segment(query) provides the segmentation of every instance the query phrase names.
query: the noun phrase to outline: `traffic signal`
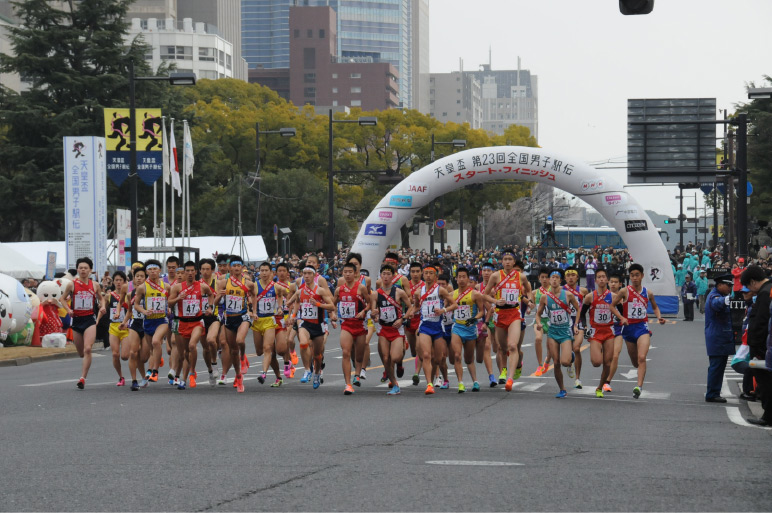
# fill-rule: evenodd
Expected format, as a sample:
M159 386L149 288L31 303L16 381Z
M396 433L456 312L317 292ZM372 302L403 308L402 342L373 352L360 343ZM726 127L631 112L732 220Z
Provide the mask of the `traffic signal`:
M624 15L639 15L648 14L652 12L654 5L654 0L619 0L619 6L620 12Z
M668 218L664 220L664 224L674 224L676 223L676 219L670 218Z

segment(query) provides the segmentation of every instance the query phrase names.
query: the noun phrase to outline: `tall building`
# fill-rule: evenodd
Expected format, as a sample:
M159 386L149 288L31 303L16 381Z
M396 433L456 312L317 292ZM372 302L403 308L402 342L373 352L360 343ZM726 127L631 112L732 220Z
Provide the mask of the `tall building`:
M159 19L178 18L177 5L177 0L135 0L130 6L126 16L128 20L135 18L139 18L145 20L152 18Z
M305 7L328 6L335 10L337 17L337 54L342 62L361 63L389 62L397 69L400 79L399 97L401 106L407 108L423 107L423 112L428 112L428 84L429 62L428 42L429 30L428 22L429 8L428 0L242 0L242 53L250 68L280 68L289 67L290 40L289 11L291 6Z
M208 27L216 27L219 34L233 45L233 60L234 64L233 77L239 79L247 81L247 64L242 58L241 4L240 0L176 0L178 19L190 18L195 22L201 22L206 23Z
M439 121L444 123L449 121L461 124L468 122L473 129L481 128L483 116L482 107L482 91L481 84L473 74L458 71L449 73L431 73L430 78L430 109L429 114Z

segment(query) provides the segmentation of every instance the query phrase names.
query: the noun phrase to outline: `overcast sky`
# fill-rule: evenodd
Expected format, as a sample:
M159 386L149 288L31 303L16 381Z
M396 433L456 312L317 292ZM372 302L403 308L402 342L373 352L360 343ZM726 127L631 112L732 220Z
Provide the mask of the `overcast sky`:
M653 13L642 16L622 16L616 0L430 0L430 72L448 72L459 70L459 58L463 58L465 70L474 70L488 61L488 51L491 46L493 69L516 69L518 55L523 68L538 76L539 115L539 142L541 146L574 155L587 162L626 157L626 122L627 98L716 98L718 107L733 112L734 104L746 100L745 84L750 81L761 82L763 75L772 75L772 0L657 0ZM638 187L629 189L647 209L674 216L678 214L677 187ZM604 172L625 184L627 170L609 170Z

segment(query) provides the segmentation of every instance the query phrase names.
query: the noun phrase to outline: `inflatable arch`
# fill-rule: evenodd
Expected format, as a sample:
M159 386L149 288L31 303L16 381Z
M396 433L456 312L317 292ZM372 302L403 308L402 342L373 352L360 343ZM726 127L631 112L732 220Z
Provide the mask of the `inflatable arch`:
M376 274L390 243L400 240L400 228L420 209L439 196L468 185L504 179L517 179L543 183L563 190L581 199L596 209L623 238L635 262L642 264L645 269L644 286L656 294L662 313L678 313L678 297L674 296L675 288L674 276L665 246L650 218L634 198L623 189L622 185L577 159L541 148L509 146L470 149L444 157L413 173L397 185L381 200L362 225L351 250L363 254L363 267Z

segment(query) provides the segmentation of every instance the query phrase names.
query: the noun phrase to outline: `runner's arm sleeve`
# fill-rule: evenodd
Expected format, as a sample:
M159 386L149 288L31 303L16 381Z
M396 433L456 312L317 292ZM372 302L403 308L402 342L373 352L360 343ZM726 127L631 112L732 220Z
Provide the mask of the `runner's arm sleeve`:
M579 317L579 319L583 326L586 326L586 315L590 307L590 305L583 303L581 309Z

